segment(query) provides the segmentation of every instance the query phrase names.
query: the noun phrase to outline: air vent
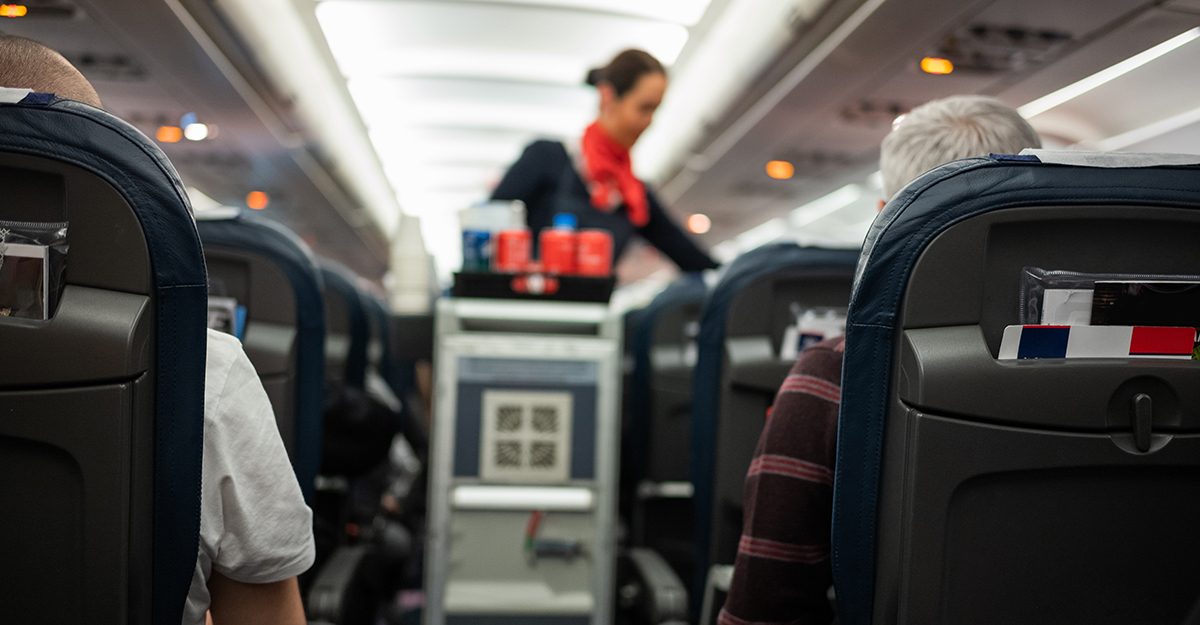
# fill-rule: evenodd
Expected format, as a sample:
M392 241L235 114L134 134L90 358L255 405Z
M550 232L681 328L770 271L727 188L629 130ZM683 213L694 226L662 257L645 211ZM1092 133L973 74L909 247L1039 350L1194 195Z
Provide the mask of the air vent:
M911 107L896 101L880 101L862 100L845 107L840 114L842 120L853 125L885 128L890 130L893 122L898 116L908 111Z
M947 36L933 52L938 56L952 60L956 71L967 71L981 73L991 73L1019 71L1048 62L1061 55L1073 40L1071 34L1061 31L1020 26L974 23Z
M68 52L63 55L83 73L93 80L118 81L140 81L146 79L147 73L146 68L125 54L110 54L87 52Z
M729 186L728 193L731 198L761 197L770 198L786 198L794 195L798 182L807 177L806 172L798 171L797 176L791 180L783 181L776 181L768 179L764 176L760 179L739 181Z
M563 482L569 480L570 442L570 431L572 412L572 397L570 393L558 392L489 390L482 393L481 476L484 480L513 483L536 483Z

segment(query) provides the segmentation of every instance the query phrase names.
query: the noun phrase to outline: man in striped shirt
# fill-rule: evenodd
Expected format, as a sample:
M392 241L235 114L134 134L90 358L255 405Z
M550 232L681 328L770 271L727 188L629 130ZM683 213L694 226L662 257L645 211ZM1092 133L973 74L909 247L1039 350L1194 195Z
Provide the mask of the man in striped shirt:
M826 596L833 579L829 558L835 457L845 339L840 337L819 343L802 352L778 393L746 477L744 497L745 519L730 590L718 620L719 625L803 625L831 623L835 613ZM892 196L921 173L952 160L995 153L1019 153L1022 149L1041 147L1037 134L1016 111L991 97L957 96L929 102L899 119L882 145L880 162L886 196Z

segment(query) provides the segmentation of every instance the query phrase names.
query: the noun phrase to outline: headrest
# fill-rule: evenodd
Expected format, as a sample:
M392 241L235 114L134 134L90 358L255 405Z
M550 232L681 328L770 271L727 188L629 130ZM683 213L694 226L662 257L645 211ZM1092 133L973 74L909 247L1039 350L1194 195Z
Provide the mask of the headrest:
M12 104L21 102L26 97L33 92L31 89L25 89L4 87L0 87L0 104Z
M1041 163L1106 168L1132 168L1166 166L1200 165L1200 155L1188 154L1096 152L1065 150L1052 150L1027 148L1021 152L1019 156L1033 156Z

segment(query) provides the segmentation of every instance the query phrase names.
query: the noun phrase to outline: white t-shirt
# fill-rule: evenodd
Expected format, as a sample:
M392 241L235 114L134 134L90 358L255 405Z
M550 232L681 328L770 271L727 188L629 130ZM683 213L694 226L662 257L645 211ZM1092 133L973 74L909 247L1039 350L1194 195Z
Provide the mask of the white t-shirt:
M233 580L248 583L271 583L297 576L312 566L315 556L311 511L306 505L279 434L271 406L255 370L235 337L208 329L204 414L204 434L200 536L197 564L183 613L183 625L203 625L210 600L207 584L212 569Z

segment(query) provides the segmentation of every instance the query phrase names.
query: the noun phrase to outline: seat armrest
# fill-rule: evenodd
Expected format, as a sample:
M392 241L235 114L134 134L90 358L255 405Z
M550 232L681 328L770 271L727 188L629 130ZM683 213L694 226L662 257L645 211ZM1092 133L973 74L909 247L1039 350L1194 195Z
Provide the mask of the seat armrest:
M733 565L713 565L709 570L701 613L700 625L716 625L718 614L723 606L730 587L734 569Z
M642 501L664 499L692 499L694 492L694 488L692 482L682 481L665 481L659 482L644 480L638 484L637 495L638 500Z
M345 612L349 607L350 594L361 565L367 553L367 548L362 545L338 548L330 557L318 573L309 590L307 601L307 616L310 620L310 624L327 621L336 625L343 625L345 621Z
M639 612L642 616L644 623L651 625L683 624L687 621L688 598L686 587L662 557L656 552L641 548L635 548L627 551L625 555L641 592L640 601L642 608Z

